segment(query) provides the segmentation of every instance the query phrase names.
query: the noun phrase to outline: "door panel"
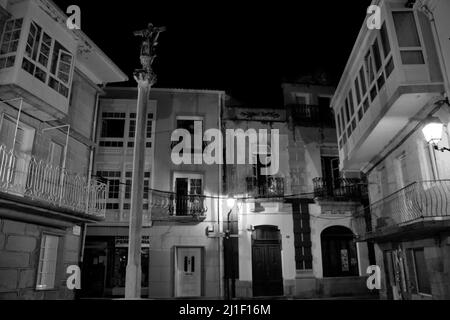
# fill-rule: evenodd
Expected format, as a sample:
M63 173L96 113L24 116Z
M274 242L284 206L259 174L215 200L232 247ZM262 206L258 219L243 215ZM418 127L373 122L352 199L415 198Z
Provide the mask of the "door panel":
M202 259L201 248L177 248L176 258L175 275L176 279L175 284L176 297L198 297L202 296Z
M283 296L283 278L282 273L281 250L280 245L270 244L261 244L255 243L253 247L253 257L252 261L253 271L253 294L255 297L262 296Z

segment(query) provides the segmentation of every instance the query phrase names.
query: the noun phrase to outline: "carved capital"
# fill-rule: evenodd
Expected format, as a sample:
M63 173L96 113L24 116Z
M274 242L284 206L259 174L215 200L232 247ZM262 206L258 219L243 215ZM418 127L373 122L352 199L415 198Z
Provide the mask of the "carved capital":
M147 89L154 85L156 82L156 75L151 71L149 72L145 70L136 70L134 74L134 78L138 85L138 87Z

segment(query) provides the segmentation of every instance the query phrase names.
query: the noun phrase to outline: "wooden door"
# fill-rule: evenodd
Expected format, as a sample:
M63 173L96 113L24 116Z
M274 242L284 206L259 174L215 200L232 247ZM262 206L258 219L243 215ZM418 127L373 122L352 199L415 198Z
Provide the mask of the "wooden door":
M257 297L262 296L283 296L283 280L282 271L281 252L281 248L279 244L261 243L255 243L253 246L252 262L253 270L253 296Z

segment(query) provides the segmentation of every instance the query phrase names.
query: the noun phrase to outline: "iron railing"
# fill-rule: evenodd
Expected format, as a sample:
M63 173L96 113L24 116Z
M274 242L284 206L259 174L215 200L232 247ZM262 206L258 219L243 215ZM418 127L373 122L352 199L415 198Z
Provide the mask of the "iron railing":
M206 205L206 196L200 195L183 195L170 192L151 190L150 193L150 205L156 216L160 213L166 213L162 215L166 215L185 217L189 216L195 218L200 218L204 217L208 209Z
M436 181L429 181L415 182L383 199L372 204L367 208L360 210L356 215L354 221L356 231L360 236L382 231L390 227L399 227L422 221L441 219L446 218L450 218L450 180L440 180Z
M324 106L315 105L293 104L289 104L287 107L288 113L292 119L292 120L295 125L314 126L320 125L330 127L335 127L335 120L331 109Z
M314 195L316 198L332 200L337 201L362 201L368 197L367 192L367 184L360 179L328 179L319 177L314 179L313 178L314 190Z
M251 197L259 198L270 197L284 197L285 193L285 189L284 178L278 177L264 177L259 179L259 180L255 177L247 177L246 180L247 190L247 194Z
M86 177L71 173L59 167L54 166L33 156L26 154L10 150L1 144L0 149L0 192L25 197L34 200L39 200L53 206L103 218L105 217L107 189L107 185L94 179L89 179Z

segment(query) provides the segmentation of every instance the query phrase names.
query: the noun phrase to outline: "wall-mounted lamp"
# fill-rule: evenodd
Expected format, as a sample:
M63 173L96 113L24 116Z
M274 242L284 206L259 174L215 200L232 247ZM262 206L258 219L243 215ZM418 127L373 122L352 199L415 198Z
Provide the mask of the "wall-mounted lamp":
M230 210L234 209L235 206L237 201L236 200L234 197L229 197L226 201L227 206Z
M441 151L442 152L446 151L450 151L450 149L445 147L441 148L437 145L441 142L442 139L443 131L444 126L440 119L436 117L429 117L425 122L422 132L427 143L433 146L435 150Z

